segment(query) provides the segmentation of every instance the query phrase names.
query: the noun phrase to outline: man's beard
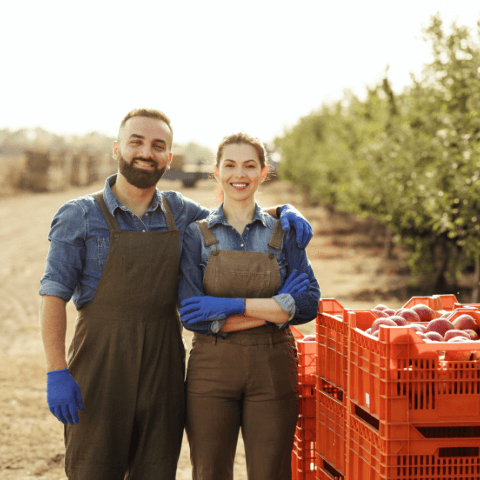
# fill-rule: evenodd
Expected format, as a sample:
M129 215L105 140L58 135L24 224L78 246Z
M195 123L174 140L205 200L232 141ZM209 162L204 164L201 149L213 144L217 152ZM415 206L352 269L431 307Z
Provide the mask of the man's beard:
M156 162L144 159L140 157L133 157L131 165L126 161L119 151L118 153L119 170L129 183L134 186L141 189L146 189L156 185L166 171L166 165L160 170ZM135 160L152 162L154 166L154 171L144 171L134 167L133 165Z

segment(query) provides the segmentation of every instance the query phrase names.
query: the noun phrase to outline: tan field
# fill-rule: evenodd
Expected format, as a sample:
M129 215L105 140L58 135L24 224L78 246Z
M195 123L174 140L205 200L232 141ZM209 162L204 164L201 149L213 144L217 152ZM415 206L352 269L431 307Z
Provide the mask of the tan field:
M26 193L0 198L0 361L0 480L56 480L65 479L64 467L63 426L49 412L46 401L46 369L38 323L39 280L43 274L48 247L47 235L52 217L60 206L69 199L102 189L103 182L88 187L74 188L59 193L41 194ZM303 207L298 197L287 183L267 182L258 197L261 206L271 206L288 202L297 206L311 222L316 234L307 249L324 297L335 297L343 304L355 308L371 308L381 300L394 308L402 306L405 301L377 295L380 290L406 284L403 260L382 261L379 256L379 247L371 240L374 235L365 231L364 222L338 215L329 214L322 208ZM159 188L165 190L174 189L208 207L215 207L215 182L201 181L195 189L184 189L179 182L161 180ZM180 480L192 479L188 443L184 437L183 445L176 478ZM246 479L245 458L240 437L236 456L235 479ZM68 319L67 342L71 339L76 313L71 301L68 305ZM315 334L315 320L298 328L305 334ZM183 331L189 349L191 345L191 333ZM364 292L366 301L360 301L359 292Z

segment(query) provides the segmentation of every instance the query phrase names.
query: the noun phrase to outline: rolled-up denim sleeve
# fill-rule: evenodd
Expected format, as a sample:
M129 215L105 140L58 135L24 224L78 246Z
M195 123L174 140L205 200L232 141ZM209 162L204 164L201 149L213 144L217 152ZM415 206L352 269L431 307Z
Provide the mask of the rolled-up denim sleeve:
M285 308L280 301L274 297L289 314L289 321L283 324L277 324L282 331L289 325L295 325L307 323L316 317L320 298L320 288L306 253L306 249L299 248L296 242L294 229L290 229L290 231L285 234L283 246L288 267L287 277L294 268L300 273L304 273L308 276L309 283L306 291L288 296L293 300L295 308L295 312L292 318L290 316L290 302L286 302Z
M41 286L39 291L40 295L49 295L58 296L68 302L71 298L80 278L85 260L86 216L80 205L74 202L69 202L60 208L53 218L48 238L50 243L45 272L40 281Z

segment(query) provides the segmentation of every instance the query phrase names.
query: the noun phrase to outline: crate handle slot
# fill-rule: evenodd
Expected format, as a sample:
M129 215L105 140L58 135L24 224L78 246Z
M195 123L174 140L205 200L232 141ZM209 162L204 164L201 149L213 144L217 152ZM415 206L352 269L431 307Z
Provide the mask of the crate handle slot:
M449 426L427 427L421 427L417 426L416 429L426 438L480 438L480 426Z
M324 392L325 393L331 397L341 402L343 402L343 398L344 392L340 389L332 384L322 379L322 388Z
M344 480L344 476L329 464L329 463L322 459L323 461L323 466L324 470L331 474L335 480Z
M365 422L369 424L370 426L378 431L379 429L380 423L378 419L360 407L358 405L354 404L354 412L357 417L361 419Z
M447 447L439 449L439 458L460 457L478 457L480 452L479 451L479 447L452 447L450 448Z

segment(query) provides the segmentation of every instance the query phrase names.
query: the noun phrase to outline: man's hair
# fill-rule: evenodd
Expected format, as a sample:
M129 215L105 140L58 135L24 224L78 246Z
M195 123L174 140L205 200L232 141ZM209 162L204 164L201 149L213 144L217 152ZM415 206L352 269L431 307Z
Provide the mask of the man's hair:
M226 145L237 144L245 144L250 145L255 148L262 170L266 165L266 152L263 144L260 140L245 133L241 132L224 137L222 141L218 147L216 158L216 166L219 167L224 148Z
M173 143L173 130L171 125L170 120L163 112L157 110L151 109L133 109L124 117L120 125L118 135L118 141L120 141L122 133L126 123L130 118L137 117L144 117L151 118L163 121L169 128L171 132L172 141Z

